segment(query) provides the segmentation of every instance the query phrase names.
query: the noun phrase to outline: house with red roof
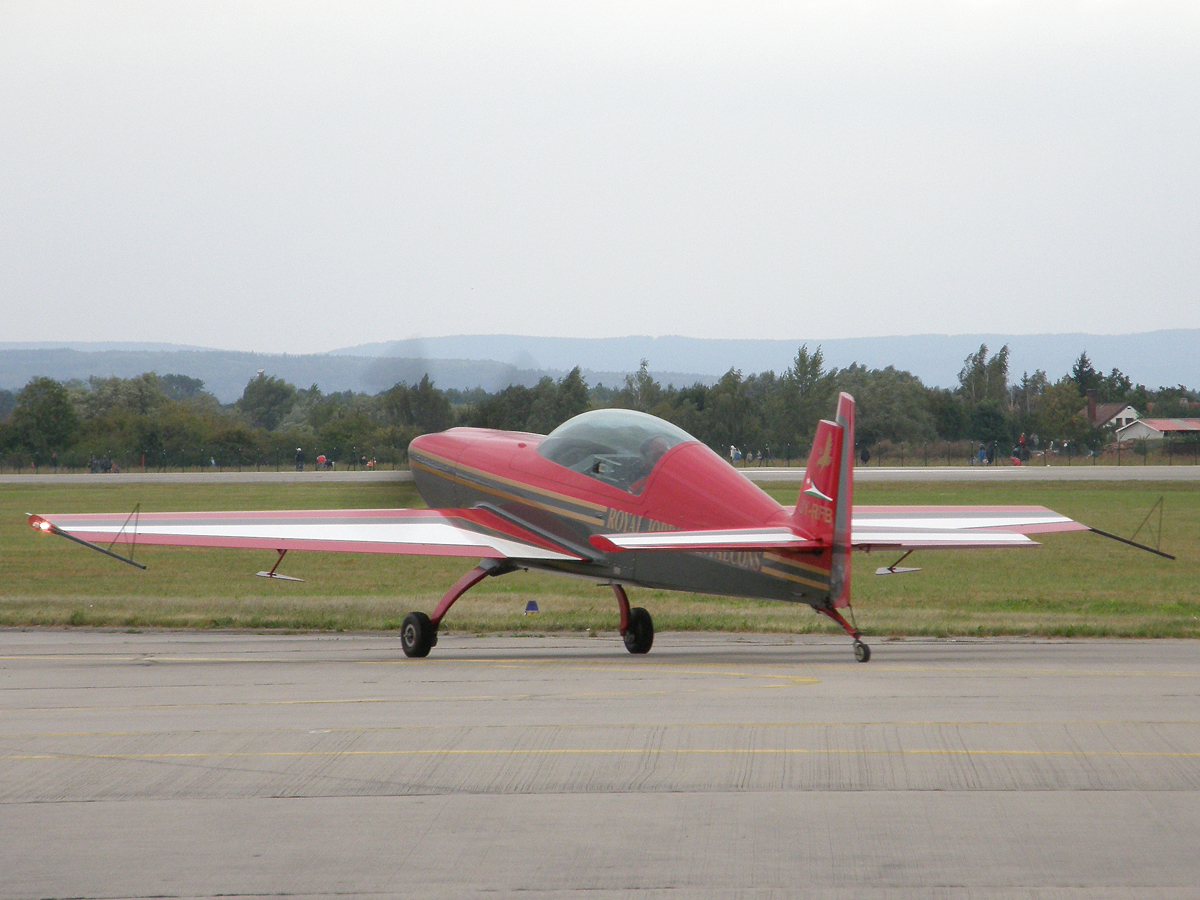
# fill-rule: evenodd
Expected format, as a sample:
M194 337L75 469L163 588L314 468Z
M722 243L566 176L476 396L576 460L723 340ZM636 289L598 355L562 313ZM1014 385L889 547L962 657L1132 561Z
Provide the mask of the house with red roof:
M1136 409L1127 403L1096 403L1095 390L1089 390L1087 394L1087 406L1079 412L1086 417L1093 428L1109 428L1118 430L1138 420L1139 415Z
M1191 435L1200 435L1200 418L1148 418L1135 421L1117 430L1117 438L1122 441L1131 440L1162 440L1168 437L1175 437Z

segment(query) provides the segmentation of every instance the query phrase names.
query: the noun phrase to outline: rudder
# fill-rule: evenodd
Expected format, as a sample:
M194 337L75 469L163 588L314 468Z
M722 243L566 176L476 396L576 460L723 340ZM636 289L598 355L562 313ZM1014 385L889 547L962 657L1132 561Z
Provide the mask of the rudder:
M835 607L845 607L850 605L854 454L855 442L855 400L849 393L840 392L836 418L842 432L840 471L833 530L833 548L831 572L831 599Z
M849 606L850 588L851 519L852 515L855 413L855 403L852 395L839 393L836 422L820 420L793 518L794 525L811 537L829 545L830 585L829 602L835 607Z

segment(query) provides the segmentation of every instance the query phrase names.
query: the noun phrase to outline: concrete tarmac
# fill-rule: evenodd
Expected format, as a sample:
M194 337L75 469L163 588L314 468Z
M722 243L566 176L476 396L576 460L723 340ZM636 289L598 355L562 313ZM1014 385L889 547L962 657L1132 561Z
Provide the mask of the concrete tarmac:
M0 897L291 896L766 898L1194 898L1200 875L1200 644L1179 641L947 640L875 641L873 662L856 665L848 641L823 637L662 634L647 657L629 657L616 635L501 638L446 634L427 660L406 660L393 635L137 634L49 630L0 633Z

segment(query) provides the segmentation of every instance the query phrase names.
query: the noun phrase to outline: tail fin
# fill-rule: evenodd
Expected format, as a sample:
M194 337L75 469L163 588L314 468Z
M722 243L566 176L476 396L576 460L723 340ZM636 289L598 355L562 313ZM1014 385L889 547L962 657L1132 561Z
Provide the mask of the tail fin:
M819 423L793 519L794 524L805 533L831 546L830 601L836 608L849 605L850 585L851 514L852 509L855 402L849 394L841 393L839 397L836 423L824 419Z
M843 429L833 422L824 419L819 423L793 519L796 525L812 538L832 545L835 528L836 507L839 490L839 472L842 453Z

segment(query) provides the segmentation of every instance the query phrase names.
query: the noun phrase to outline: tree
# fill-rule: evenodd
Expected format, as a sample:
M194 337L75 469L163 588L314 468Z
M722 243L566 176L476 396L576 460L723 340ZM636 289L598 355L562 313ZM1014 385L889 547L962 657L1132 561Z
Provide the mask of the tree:
M0 390L0 420L6 419L15 407L17 400L17 396L14 392L7 390Z
M404 427L413 425L414 421L412 412L409 386L403 382L398 382L391 388L383 392L379 396L381 414L386 425L397 427Z
M935 389L929 391L928 400L937 435L944 439L954 441L968 437L968 414L961 394L948 389Z
M1089 440L1092 435L1092 430L1084 415L1080 415L1078 385L1073 376L1065 376L1046 388L1036 415L1037 431L1044 442L1066 440L1077 443Z
M553 379L548 376L543 376L532 390L532 395L529 415L522 429L539 434L547 434L555 428L560 421L558 415L558 393Z
M159 385L165 395L174 400L183 400L195 397L204 393L204 380L180 374L168 374L158 377Z
M291 410L296 401L296 388L288 382L273 376L266 376L261 370L258 375L249 381L241 398L234 405L248 416L252 425L269 430L274 430Z
M837 371L824 369L823 350L819 347L810 354L806 344L800 347L792 364L780 378L773 396L768 395L766 415L777 454L788 445L799 448L810 440L820 419L828 414L836 388Z
M747 452L760 448L760 439L761 424L755 404L750 399L747 382L742 379L740 370L730 369L708 392L707 413L707 426L704 435L695 435L718 451L727 451L728 446L733 445Z
M1022 376L1021 382L1013 388L1012 394L1013 406L1027 417L1033 415L1043 393L1050 382L1044 370L1037 369L1032 376L1025 372Z
M1072 367L1072 379L1081 398L1086 397L1089 390L1098 390L1102 387L1103 377L1100 373L1096 371L1088 357L1087 352L1083 351Z
M90 377L86 389L76 390L74 399L80 416L87 421L122 412L144 417L162 406L168 399L161 389L156 375L152 371L132 378L125 379L117 377L106 378Z
M852 394L856 401L856 437L860 444L870 445L882 440L897 442L917 442L930 439L935 436L934 418L929 403L929 392L915 375L892 367L869 370L857 363L837 373L837 387Z
M1114 367L1109 374L1103 378L1100 390L1100 397L1106 402L1126 402L1133 391L1133 385L1131 379L1123 374L1120 370Z
M242 425L231 425L209 435L206 447L208 453L220 466L249 465L257 463L262 455L259 440L261 432L256 433Z
M70 447L79 429L79 419L66 388L60 383L50 378L35 377L18 393L10 421L11 433L15 444L33 454L35 460L41 461Z
M650 375L647 359L642 359L637 373L626 375L624 387L614 393L612 400L613 406L647 412L659 404L663 397L663 390L657 381Z
M470 420L471 424L477 427L492 428L504 430L525 430L530 417L533 400L533 392L522 385L509 385L475 407Z
M1010 443L1013 437L1011 424L1004 412L996 402L990 400L975 405L970 414L969 432L972 439L984 442L994 442L1000 445Z
M964 365L958 376L963 394L971 404L991 400L1001 403L1008 403L1008 388L1007 384L1009 349L1007 344L989 359L987 345L982 343L978 352L968 355L964 361Z
M576 366L558 383L558 417L560 423L586 411L590 408L589 391L586 381L582 376L580 368Z
M410 389L409 397L414 425L425 432L435 432L444 430L454 425L454 414L449 402L444 393L436 388L427 373L422 376L421 381Z

